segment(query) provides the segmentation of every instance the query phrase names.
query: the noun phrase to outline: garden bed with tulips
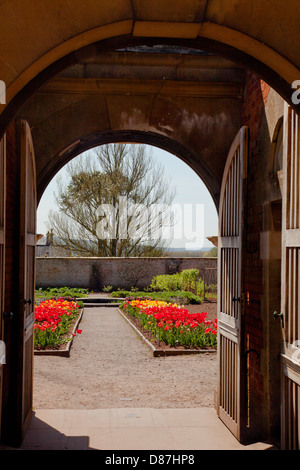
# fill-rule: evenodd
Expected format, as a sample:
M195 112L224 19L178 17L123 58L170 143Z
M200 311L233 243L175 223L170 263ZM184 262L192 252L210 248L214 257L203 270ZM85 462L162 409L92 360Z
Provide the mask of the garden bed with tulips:
M145 300L136 299L132 300L127 300L119 307L122 314L136 330L152 350L155 356L163 355L186 354L205 352L216 352L217 348L217 319L212 320L208 320L206 312L191 313L185 308L174 304L161 301Z
M62 299L53 299L45 300L35 307L34 336L34 354L52 354L68 356L70 352L70 348L74 337L81 333L78 327L82 317L83 310L78 302L72 300Z

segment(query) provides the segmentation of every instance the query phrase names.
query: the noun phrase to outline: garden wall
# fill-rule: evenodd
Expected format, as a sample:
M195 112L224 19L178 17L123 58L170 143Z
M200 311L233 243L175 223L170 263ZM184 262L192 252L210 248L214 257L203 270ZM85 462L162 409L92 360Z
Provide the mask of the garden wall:
M155 275L164 274L172 274L187 269L198 269L201 277L210 275L209 283L217 284L217 258L144 258L48 258L37 258L36 263L36 287L77 287L88 288L94 290L99 290L106 286L112 286L115 288L128 288L135 287L142 288L148 286Z

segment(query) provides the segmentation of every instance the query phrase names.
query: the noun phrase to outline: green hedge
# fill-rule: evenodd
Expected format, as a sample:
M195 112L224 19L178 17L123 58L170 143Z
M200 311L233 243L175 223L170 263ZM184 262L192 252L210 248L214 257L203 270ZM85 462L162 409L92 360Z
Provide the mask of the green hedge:
M160 300L180 304L182 305L187 304L201 304L203 298L191 292L179 290L169 291L153 292L139 291L117 290L119 291L114 291L109 295L112 297L127 298L125 297L138 298L146 298L154 300Z

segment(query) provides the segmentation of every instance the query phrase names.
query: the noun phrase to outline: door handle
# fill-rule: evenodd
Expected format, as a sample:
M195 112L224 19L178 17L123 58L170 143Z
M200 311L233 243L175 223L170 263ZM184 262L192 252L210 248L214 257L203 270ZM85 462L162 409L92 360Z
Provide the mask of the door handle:
M31 305L32 301L31 299L26 300L25 298L24 300L24 304L27 304Z

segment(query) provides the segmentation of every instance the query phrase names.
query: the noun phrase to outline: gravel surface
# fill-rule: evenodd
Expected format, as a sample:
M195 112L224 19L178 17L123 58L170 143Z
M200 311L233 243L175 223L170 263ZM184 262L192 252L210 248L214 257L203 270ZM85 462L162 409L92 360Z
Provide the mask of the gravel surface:
M138 407L169 408L214 407L214 393L217 383L217 353L206 353L189 356L153 357L150 351L114 307L85 308L82 320L79 327L83 333L74 338L69 358L50 356L34 356L34 388L33 405L35 409L88 409ZM201 311L205 311L205 305L201 304Z

